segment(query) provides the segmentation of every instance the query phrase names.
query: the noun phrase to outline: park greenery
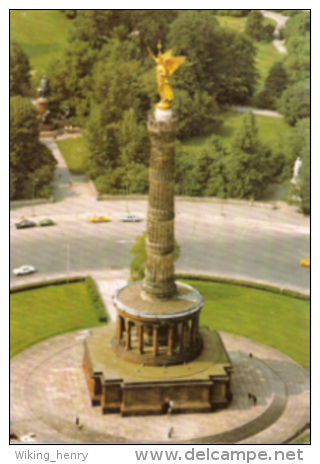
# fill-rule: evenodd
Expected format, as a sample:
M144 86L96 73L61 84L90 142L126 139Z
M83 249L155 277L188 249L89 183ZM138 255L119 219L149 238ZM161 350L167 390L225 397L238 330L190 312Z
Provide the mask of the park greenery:
M36 289L20 292L16 292L10 295L10 336L11 340L10 349L10 355L14 356L28 347L53 336L65 333L70 331L94 327L102 324L99 320L87 283L83 282L79 282L62 285L54 285Z
M193 286L204 296L205 304L201 313L201 324L217 330L238 334L274 347L285 353L306 368L309 368L310 358L310 305L308 301L250 288L221 283L194 281L184 281ZM80 282L16 292L10 296L11 308L11 356L15 355L32 345L53 336L67 332L101 325L98 319L85 283Z
M37 111L28 99L20 95L16 95L10 98L10 199L38 198L36 197L48 198L52 195L53 191L52 181L56 164L56 161L51 152L48 148L39 142L39 126L36 117Z
M46 64L45 72L51 82L50 106L53 116L58 115L66 105L71 116L69 123L82 126L87 154L83 164L83 169L95 183L99 193L146 193L148 189L148 163L150 146L145 122L146 116L158 99L154 74L154 65L148 53L149 46L155 54L160 40L164 49L174 47L176 55L184 55L188 58L173 79L175 97L174 109L179 116L176 194L200 195L260 199L269 182L290 182L294 161L291 149L296 139L294 132L276 147L264 141L253 115L245 115L237 132L232 135L229 147L220 146L219 141L225 122L225 105L256 105L269 109L277 109L283 114L287 124L294 126L310 118L310 16L308 12L293 11L282 34L285 38L288 54L282 57L268 41L272 39L274 25L255 10L55 10L46 14L51 21L60 15L65 30L59 40L59 54L56 49L52 57L57 58ZM16 45L15 55L10 72L10 90L21 95L29 84L26 59ZM301 169L300 195L304 200L303 213L309 212L306 188L310 183L307 166L310 161L305 151L299 155L304 160L305 169ZM198 147L192 158L190 139L206 140L202 150ZM24 46L24 50L33 61L36 51ZM271 62L266 47L273 52ZM245 146L247 136L250 140L250 147ZM13 31L15 40L22 36ZM14 12L20 25L22 19Z

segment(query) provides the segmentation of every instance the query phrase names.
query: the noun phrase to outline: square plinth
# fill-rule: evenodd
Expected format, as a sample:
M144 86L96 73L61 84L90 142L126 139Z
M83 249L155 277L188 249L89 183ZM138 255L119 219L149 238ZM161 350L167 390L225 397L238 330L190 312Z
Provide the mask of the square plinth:
M84 368L91 400L93 406L101 406L103 413L120 412L123 416L152 414L173 413L208 412L227 405L231 398L230 387L230 382L232 367L230 359L218 332L201 328L200 332L203 342L203 349L200 355L194 360L188 363L166 367L137 365L120 358L111 348L112 341L115 331L114 324L92 330L92 335L85 340Z

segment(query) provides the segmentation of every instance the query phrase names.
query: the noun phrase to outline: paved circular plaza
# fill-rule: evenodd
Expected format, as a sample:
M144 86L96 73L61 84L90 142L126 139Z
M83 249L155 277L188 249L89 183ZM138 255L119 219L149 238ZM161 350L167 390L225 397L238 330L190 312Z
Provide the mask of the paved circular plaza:
M38 443L189 443L228 444L232 443L263 444L269 443L277 444L286 442L295 436L310 420L310 386L309 373L287 356L272 348L242 337L224 333L221 334L234 366L232 381L233 402L227 409L212 413L134 417L123 418L117 414L102 415L100 407L91 407L89 396L82 369L84 337L90 336L90 331L79 331L55 337L29 348L12 359L11 364L11 425L20 435L34 433ZM168 438L168 431L173 428L172 438ZM79 418L80 426L76 426L76 418Z

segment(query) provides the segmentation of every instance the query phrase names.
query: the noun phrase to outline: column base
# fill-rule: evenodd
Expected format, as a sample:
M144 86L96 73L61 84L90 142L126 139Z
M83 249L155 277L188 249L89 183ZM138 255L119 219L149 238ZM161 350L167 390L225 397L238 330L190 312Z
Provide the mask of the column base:
M177 295L177 288L175 282L163 283L156 284L156 283L145 280L142 284L141 291L141 298L146 301L166 301L174 299Z

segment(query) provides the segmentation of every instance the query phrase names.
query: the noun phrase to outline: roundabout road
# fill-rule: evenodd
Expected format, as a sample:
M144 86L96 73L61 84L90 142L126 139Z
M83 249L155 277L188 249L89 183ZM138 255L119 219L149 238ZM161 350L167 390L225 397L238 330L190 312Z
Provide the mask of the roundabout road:
M203 201L194 202L177 200L175 231L176 238L181 247L181 255L176 264L176 272L192 272L228 276L236 278L267 282L289 288L295 288L305 292L310 290L310 270L299 265L299 259L310 256L310 241L308 219L289 210L260 209L256 207L244 206L224 205ZM61 274L90 273L112 270L128 271L131 259L130 251L136 237L146 229L147 200L131 201L115 200L101 203L85 203L81 206L78 201L76 208L63 202L37 206L33 208L34 216L30 216L30 207L20 208L11 212L11 270L23 264L31 264L37 268L37 279L41 276L48 278ZM37 222L48 215L56 222L56 226L17 230L14 225L22 216L32 218ZM122 223L118 220L128 208L142 217L143 221L139 223ZM112 222L95 224L89 223L89 216L95 213L107 214ZM17 277L11 273L11 284L28 282L33 276Z

